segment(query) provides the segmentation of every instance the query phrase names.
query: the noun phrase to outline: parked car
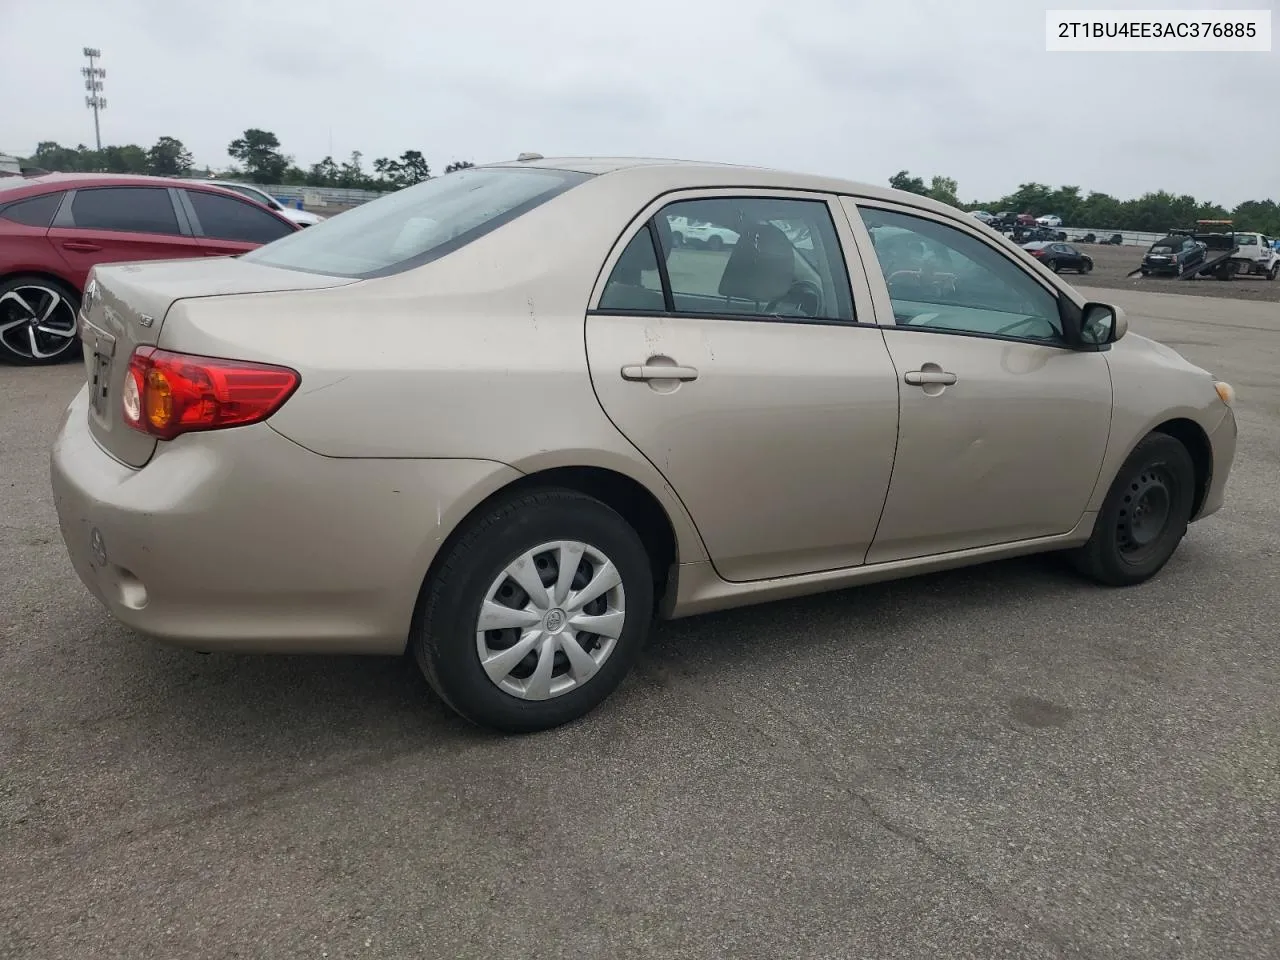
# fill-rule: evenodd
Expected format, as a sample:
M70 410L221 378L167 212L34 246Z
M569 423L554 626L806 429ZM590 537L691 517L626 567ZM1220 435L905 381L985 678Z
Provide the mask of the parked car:
M1055 228L1063 226L1063 221L1060 216L1053 214L1039 216L1036 219L1036 223L1042 226Z
M92 267L101 263L239 254L300 229L295 223L234 193L199 184L185 185L163 178L90 174L52 174L35 178L0 179L0 360L23 365L58 363L72 359L79 353L76 318L86 278Z
M1168 274L1180 277L1185 271L1201 264L1206 259L1206 247L1189 236L1171 235L1163 238L1152 245L1144 256L1140 266L1141 276Z
M637 658L654 616L670 618L1031 553L1062 550L1081 573L1105 585L1141 584L1163 568L1192 522L1221 508L1236 446L1231 388L1168 348L1129 332L1122 310L1089 300L1021 250L958 210L921 196L835 179L713 164L541 158L473 168L390 194L239 257L94 268L82 315L88 382L64 413L51 454L52 497L73 569L111 614L140 632L203 651L411 653L444 701L474 722L510 732L547 728L583 715L614 691ZM741 236L727 257L690 257L673 247L673 224L695 220Z
M716 250L735 245L738 240L738 233L732 229L694 218L681 217L672 223L672 238L676 245L685 245L691 243Z
M255 185L228 180L196 180L191 182L210 184L239 193L266 206L303 227L311 226L321 222L324 218L312 212L287 206L265 190Z
M1075 271L1083 275L1089 273L1093 267L1093 259L1070 244L1061 242L1037 241L1024 245L1024 249L1055 273L1065 269Z
M975 210L970 212L970 215L984 223L989 225L998 219L996 215L984 210Z

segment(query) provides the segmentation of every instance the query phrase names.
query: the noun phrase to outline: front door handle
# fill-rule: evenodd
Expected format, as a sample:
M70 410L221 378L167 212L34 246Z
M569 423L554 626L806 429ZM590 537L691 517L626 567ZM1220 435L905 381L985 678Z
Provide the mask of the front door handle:
M904 381L910 385L922 386L935 384L940 385L951 385L957 383L957 376L953 373L937 370L918 370L904 373Z
M698 376L698 372L695 368L686 366L659 364L632 364L621 367L621 375L624 380L633 381L676 380L684 382L696 380Z

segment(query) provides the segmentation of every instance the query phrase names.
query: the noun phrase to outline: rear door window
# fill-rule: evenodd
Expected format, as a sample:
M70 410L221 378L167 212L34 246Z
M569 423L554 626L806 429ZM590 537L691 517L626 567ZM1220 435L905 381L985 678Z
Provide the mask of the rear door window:
M198 219L198 230L203 236L216 239L258 244L265 244L294 232L293 228L260 207L248 201L202 191L188 190L187 195Z
M0 217L15 223L35 227L49 227L64 195L64 192L55 192L18 201L0 209Z
M178 235L180 231L175 210L167 187L103 187L77 190L71 205L72 219L76 228L143 233Z
M653 219L665 257L673 306L676 313L823 321L854 322L850 283L830 210L825 200L772 197L716 197L672 202ZM700 224L681 238L680 224Z

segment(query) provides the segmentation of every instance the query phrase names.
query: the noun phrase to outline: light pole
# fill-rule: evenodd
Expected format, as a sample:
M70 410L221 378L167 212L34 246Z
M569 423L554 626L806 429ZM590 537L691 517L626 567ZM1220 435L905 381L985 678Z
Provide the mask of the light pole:
M107 101L101 94L106 73L105 69L96 66L94 61L101 58L101 53L99 49L90 47L83 47L83 55L89 60L89 66L81 68L81 72L85 79L85 88L90 93L85 97L86 105L93 110L94 118L96 148L100 152L102 148L102 144L100 132L99 112L107 107Z

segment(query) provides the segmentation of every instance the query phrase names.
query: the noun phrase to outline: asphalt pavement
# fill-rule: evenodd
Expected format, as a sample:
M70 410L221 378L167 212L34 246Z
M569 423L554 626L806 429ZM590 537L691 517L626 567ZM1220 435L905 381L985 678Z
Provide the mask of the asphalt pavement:
M146 642L110 621L73 575L57 532L47 478L47 448L61 412L83 379L79 367L0 371L0 958L407 957L628 958L1280 957L1280 388L1280 310L1275 305L1127 292L1116 292L1138 331L1158 337L1237 385L1242 438L1224 512L1194 527L1164 574L1143 587L1113 592L1081 582L1041 557L670 623L660 628L634 677L588 720L545 734L512 740L479 732L452 718L405 659L203 656Z

